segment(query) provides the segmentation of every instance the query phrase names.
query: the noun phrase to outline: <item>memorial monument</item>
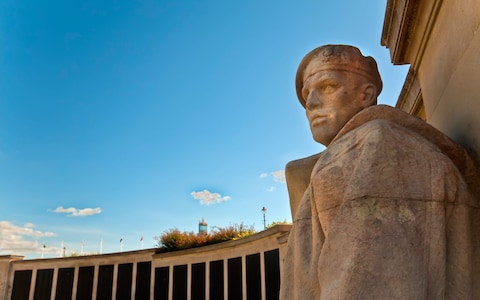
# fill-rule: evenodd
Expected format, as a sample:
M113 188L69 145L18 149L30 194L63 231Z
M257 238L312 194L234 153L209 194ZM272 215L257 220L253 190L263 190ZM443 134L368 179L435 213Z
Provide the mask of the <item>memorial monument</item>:
M306 113L314 140L327 147L322 153L287 163L286 176L293 219L293 223L282 268L281 299L480 299L480 271L479 234L480 230L478 168L467 152L445 135L423 121L404 112L384 105L377 105L377 98L382 89L382 82L374 58L363 56L357 48L345 45L326 45L315 49L306 55L299 65L296 77L297 96Z

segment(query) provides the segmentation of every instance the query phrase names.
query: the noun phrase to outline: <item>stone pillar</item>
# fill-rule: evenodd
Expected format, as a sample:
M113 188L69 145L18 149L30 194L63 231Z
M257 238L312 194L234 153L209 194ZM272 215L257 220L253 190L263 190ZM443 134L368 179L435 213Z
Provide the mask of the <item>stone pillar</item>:
M172 264L170 264L169 269L169 288L168 296L169 300L173 300L173 281L174 279L173 275L174 265Z
M24 256L12 255L5 255L0 257L0 298L10 299L6 295L10 295L12 290L13 284L13 279L14 275L11 271L11 262L19 260L23 260Z
M151 272L150 289L150 300L154 300L155 288L155 283L157 279L155 276L156 272L155 274L156 267L153 261L152 260Z
M116 299L117 290L118 272L118 263L115 263L114 266L113 274L112 287L112 299Z
M261 291L262 299L266 299L266 293L265 274L265 265L264 252L260 252L260 273L261 287Z
M138 262L134 262L132 268L132 278L131 287L132 285L131 294L131 299L135 299L136 286L137 270L138 266Z
M29 299L34 299L34 296L36 285L37 269L32 269L32 274L30 286Z
M206 261L205 264L205 281L206 299L210 299L210 261Z
M224 299L228 299L228 259L224 259L223 262L223 272L224 286L223 284L224 290Z
M192 263L188 263L190 264L187 264L187 285L186 283L187 289L187 300L191 300L191 293L192 275Z
M79 272L79 266L75 266L74 271L73 285L72 290L72 299L76 299L77 293L78 282Z
M95 265L94 268L93 282L92 289L92 300L96 300L97 295L98 283L99 265Z
M243 300L247 300L247 257L244 255L242 255L242 298Z
M55 267L53 273L52 283L51 300L55 300L56 293L56 289L58 280L58 271L59 271L58 267Z

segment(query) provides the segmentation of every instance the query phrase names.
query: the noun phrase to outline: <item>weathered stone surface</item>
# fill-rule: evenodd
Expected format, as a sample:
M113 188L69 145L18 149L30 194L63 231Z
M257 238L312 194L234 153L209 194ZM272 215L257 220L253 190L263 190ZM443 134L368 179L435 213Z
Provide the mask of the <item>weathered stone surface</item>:
M322 122L309 120L314 138L327 146L325 151L315 156L289 163L286 172L294 223L290 234L282 272L281 299L480 299L479 205L474 189L478 186L478 169L465 150L434 128L419 119L391 107L376 105L376 93L367 92L369 78L347 70L339 71L333 68L321 71L323 76L330 78L328 84L332 86L326 93L322 77L311 74L301 74L303 79L318 79L320 82L306 83L302 93L307 113L323 116ZM332 109L340 110L348 104L348 114L332 113ZM337 133L332 139L328 138L333 127ZM337 72L350 73L344 76L337 76ZM345 95L350 96L351 102L346 102ZM339 45L335 51L342 51ZM325 126L331 127L323 132Z

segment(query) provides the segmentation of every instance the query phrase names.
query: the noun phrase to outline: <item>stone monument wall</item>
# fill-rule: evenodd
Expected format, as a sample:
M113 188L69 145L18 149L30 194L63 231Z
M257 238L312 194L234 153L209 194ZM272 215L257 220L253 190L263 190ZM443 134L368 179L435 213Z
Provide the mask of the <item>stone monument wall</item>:
M480 58L480 9L476 0L457 1L453 0L411 1L398 1L388 0L382 36L382 44L390 49L392 63L397 64L410 64L411 68L397 105L401 109L424 118L429 123L440 130L465 147L472 150L480 162L480 119L478 115L480 108Z
M62 258L25 260L20 256L0 256L0 299L144 299L278 299L280 286L280 269L290 225L279 225L246 238L193 249L166 253L156 253L155 249L150 249L119 253Z

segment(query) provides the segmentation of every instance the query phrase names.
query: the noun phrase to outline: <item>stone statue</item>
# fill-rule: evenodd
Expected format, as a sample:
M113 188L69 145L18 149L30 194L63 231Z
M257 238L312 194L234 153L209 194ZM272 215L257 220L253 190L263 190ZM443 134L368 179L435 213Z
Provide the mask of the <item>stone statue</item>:
M288 163L286 167L286 176L293 217L293 223L282 268L281 300L303 299L480 299L480 255L478 246L480 226L478 191L478 168L465 150L436 129L416 117L385 105L376 105L377 97L382 89L382 82L374 58L363 56L357 48L344 45L327 45L315 49L306 55L300 64L296 77L297 96L305 110L314 140L326 146L322 153Z

